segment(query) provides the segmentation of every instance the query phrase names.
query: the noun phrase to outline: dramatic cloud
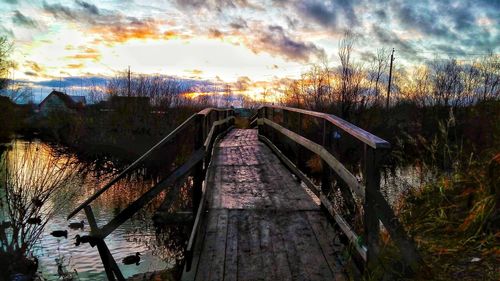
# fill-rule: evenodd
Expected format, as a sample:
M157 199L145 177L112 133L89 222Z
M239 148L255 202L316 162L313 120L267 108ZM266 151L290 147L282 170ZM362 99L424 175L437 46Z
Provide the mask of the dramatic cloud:
M234 83L233 88L252 88L254 84L238 79L244 77L258 81L283 77L297 77L306 65L327 57L333 66L340 64L337 55L340 38L347 29L358 35L359 39L353 48L353 59L361 63L369 61L379 48L395 49L398 64L422 64L433 58L455 56L459 59L474 59L482 54L500 52L500 1L484 0L425 0L417 1L395 0L153 0L149 1L45 0L41 1L19 0L0 0L0 33L14 41L16 53L12 55L18 62L17 76L35 80L60 76L62 72L75 76L101 74L106 75L131 65L146 73L157 73L207 79L219 77L226 82Z
M175 0L178 6L184 9L199 9L204 8L208 10L216 10L220 12L224 9L229 8L235 9L236 8L258 8L258 5L253 4L246 0Z
M91 4L83 1L77 0L76 3L81 7L91 14L98 15L100 14L99 10L96 5Z
M34 20L22 14L20 11L16 10L12 19L13 23L23 26L31 28L37 27L37 22Z
M337 18L336 9L334 9L332 2L318 1L314 0L310 1L299 2L297 9L301 14L307 18L309 18L324 26L335 26Z
M443 17L443 11L439 11L439 10L424 2L415 5L411 5L407 3L400 5L397 9L397 17L399 21L405 28L412 29L414 28L428 35L439 36L450 36L449 28L442 23L440 19Z
M46 2L43 3L43 8L47 13L52 14L55 18L72 20L78 18L78 14L73 12L71 9L60 4L49 4Z
M314 58L319 58L325 55L324 50L311 43L306 43L289 37L281 26L274 25L272 26L268 26L259 36L257 41L248 42L250 48L256 52L264 51L276 55L284 56L291 60L296 60L306 62Z

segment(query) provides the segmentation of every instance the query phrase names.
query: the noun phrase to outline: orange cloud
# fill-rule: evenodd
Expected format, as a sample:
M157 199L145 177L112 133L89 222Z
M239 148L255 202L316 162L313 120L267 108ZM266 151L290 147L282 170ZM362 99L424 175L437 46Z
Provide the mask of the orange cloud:
M67 68L72 69L80 69L84 67L84 64L83 63L79 63L77 64L70 64L66 65Z
M193 75L198 76L204 73L202 72L204 71L197 69L193 69L189 70L190 69L184 71Z
M105 25L101 25L91 28L91 32L97 35L105 42L109 45L117 43L123 43L130 40L137 39L141 40L152 39L160 40L161 39L168 40L176 38L187 38L188 36L179 34L175 31L170 30L166 31L161 30L161 27L165 24L161 21L151 20L145 20L143 21L135 21L127 24Z
M66 59L87 60L89 60L98 61L101 57L101 55L98 50L91 48L85 48L83 51L83 52L77 54L66 56Z
M45 68L37 63L33 61L26 61L26 63L24 65L25 67L30 68L34 72L39 74L43 72L45 72Z

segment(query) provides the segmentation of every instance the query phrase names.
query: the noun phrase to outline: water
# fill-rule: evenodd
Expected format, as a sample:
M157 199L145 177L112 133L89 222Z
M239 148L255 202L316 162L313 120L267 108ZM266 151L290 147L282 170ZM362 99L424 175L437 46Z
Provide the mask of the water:
M47 222L39 241L35 245L31 253L39 259L39 269L43 277L48 280L59 280L58 269L58 264L62 264L65 271L70 272L77 276L77 280L106 280L104 269L96 247L92 248L89 244L82 244L76 248L74 236L78 234L82 236L87 234L90 230L83 210L69 221L76 222L85 221L85 228L74 230L69 228L66 217L78 204L84 200L98 188L109 181L113 175L102 174L98 176L96 172L82 173L72 180L71 184L46 204L53 206L60 206ZM177 260L182 258L182 250L186 231L183 227L175 226L163 229L159 234L152 224L151 216L155 208L151 206L120 226L107 237L105 241L125 278L138 274L168 269L174 267ZM150 186L150 182L131 179L118 184L118 188L112 188L92 204L93 210L99 226L106 224L120 211L139 196ZM52 155L56 152L53 146L41 143L31 143L16 141L11 148L15 150L36 150L37 155ZM141 252L141 261L139 265L124 265L121 261L126 256L135 254ZM68 230L68 238L55 238L50 233L55 230ZM5 220L5 213L0 216L0 221ZM157 207L162 198L158 198L155 202ZM43 161L37 165L44 166Z

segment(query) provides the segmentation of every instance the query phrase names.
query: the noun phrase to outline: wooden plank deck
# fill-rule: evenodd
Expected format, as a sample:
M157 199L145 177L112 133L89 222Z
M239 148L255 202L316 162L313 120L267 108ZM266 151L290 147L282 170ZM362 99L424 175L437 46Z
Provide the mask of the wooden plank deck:
M318 205L318 201L305 191L267 146L259 141L257 130L234 129L215 148L211 167L207 175L207 195L208 205L201 234L197 241L197 249L194 253L193 268L184 278L190 277L196 280L347 280L339 257L342 247L334 229Z

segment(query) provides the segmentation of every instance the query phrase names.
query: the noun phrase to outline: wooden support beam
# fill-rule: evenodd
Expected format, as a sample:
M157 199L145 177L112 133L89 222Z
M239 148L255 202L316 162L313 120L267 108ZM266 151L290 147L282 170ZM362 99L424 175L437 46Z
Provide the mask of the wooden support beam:
M415 273L419 272L424 263L412 239L408 235L391 208L381 193L377 191L367 190L367 195L373 199L376 213L388 231L390 236L401 251L402 257L408 267Z
M320 199L322 203L336 222L347 237L352 245L353 245L360 256L364 261L367 261L367 250L366 246L362 244L360 239L358 235L354 232L340 214L337 213L333 207L333 206L326 196L321 195Z
M119 281L124 281L125 279L118 266L116 262L110 252L105 242L101 239L97 244L98 251L100 256L108 278L108 280L115 280L115 276Z
M144 206L148 203L164 189L169 186L170 186L188 174L195 165L202 161L205 153L204 149L200 149L192 154L189 160L184 163L183 165L171 173L169 177L161 181L155 186L149 190L138 199L131 204L121 212L112 220L109 223L102 227L102 231L101 236L103 238L107 236L120 225L127 220Z
M91 233L89 234L96 236L100 235L100 230L97 225L96 220L91 207L92 206L88 205L84 207L85 215L86 213L87 220L91 229Z

